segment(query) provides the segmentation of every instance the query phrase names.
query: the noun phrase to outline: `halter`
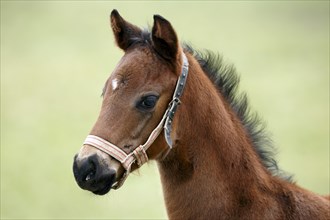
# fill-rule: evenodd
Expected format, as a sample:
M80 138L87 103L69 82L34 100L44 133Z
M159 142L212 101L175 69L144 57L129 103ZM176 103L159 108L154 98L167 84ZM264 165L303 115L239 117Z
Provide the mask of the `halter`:
M144 144L139 146L131 153L127 154L121 149L117 146L97 136L93 135L88 135L86 139L83 144L92 146L100 150L114 158L121 163L125 170L123 177L112 186L113 189L117 189L121 187L131 171L131 167L134 162L137 162L137 166L140 167L148 161L148 157L146 153L147 149L151 146L156 139L164 128L165 139L169 147L168 151L172 149L172 142L171 138L172 124L175 113L177 109L181 102L180 98L183 92L188 74L189 64L186 56L182 51L182 58L183 62L180 76L179 76L172 99L169 104L160 122L154 130L152 131L147 140Z

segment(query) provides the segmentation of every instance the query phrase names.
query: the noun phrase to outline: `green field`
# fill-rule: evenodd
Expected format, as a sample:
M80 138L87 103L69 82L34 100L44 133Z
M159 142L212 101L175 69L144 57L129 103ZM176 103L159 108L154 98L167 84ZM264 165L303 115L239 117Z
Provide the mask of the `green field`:
M1 1L1 219L162 219L166 217L158 171L154 161L144 167L138 174L132 175L121 189L100 197L80 189L75 182L72 173L73 158L97 118L101 102L101 91L105 81L123 54L115 45L109 23L109 14L114 7L128 20L141 27L151 26L153 14L160 14L169 20L176 29L180 39L191 43L199 48L208 48L223 55L226 61L234 64L241 76L241 89L247 92L253 109L257 111L266 122L278 149L277 157L281 168L292 174L299 185L321 194L329 194L329 1L303 1L286 2L220 1L183 2L166 1L162 2L136 1Z

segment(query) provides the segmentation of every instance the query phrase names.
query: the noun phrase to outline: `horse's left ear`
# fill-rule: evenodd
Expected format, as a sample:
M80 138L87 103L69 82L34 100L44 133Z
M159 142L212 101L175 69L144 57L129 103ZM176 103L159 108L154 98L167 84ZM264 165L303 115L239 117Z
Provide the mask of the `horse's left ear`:
M159 15L154 15L154 22L152 30L152 38L153 46L157 53L167 60L176 60L178 56L179 47L178 40L177 36L171 24L165 19Z

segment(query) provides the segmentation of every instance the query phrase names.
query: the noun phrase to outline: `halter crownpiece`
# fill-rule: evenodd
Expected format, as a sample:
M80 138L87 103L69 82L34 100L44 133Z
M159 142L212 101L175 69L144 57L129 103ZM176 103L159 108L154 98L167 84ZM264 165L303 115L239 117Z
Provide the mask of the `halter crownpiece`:
M146 153L147 149L149 148L159 135L164 128L165 139L169 147L169 151L173 147L171 138L172 124L175 113L177 109L181 102L180 98L183 92L188 74L189 66L188 60L185 54L182 51L182 58L183 62L180 75L177 82L172 99L169 104L160 122L154 130L152 131L147 140L144 144L139 146L132 152L128 154L121 149L117 146L97 136L93 135L88 135L83 144L92 146L98 149L114 158L121 163L125 170L123 177L112 186L113 189L117 189L121 187L131 171L131 166L135 161L139 167L148 161L148 157Z
M183 65L182 66L181 73L177 82L175 90L173 96L172 100L169 104L169 106L166 112L165 111L165 115L167 111L167 115L164 127L165 139L171 150L172 148L172 141L170 136L172 128L172 124L175 112L176 112L177 108L180 104L181 103L180 98L182 95L186 83L187 75L188 77L189 64L186 55L182 52Z

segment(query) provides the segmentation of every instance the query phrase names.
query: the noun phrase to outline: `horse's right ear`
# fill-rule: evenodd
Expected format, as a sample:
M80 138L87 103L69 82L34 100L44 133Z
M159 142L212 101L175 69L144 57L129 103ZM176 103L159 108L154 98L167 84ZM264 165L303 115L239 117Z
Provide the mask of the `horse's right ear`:
M111 13L110 18L111 22L111 26L116 40L117 45L123 50L125 51L132 43L136 38L140 38L141 36L141 29L136 26L131 24L123 19L120 15L116 9L114 9Z

